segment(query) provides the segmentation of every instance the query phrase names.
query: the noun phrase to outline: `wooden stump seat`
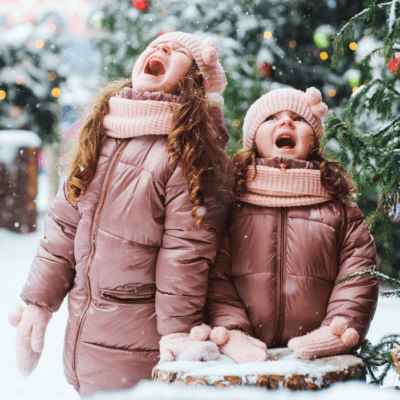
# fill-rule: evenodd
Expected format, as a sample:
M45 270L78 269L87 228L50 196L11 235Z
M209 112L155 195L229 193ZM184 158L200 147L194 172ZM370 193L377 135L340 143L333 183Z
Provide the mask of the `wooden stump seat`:
M170 382L178 385L223 387L236 385L253 386L269 389L284 388L294 390L318 390L329 386L334 383L355 380L365 381L365 370L362 361L357 357L350 355L342 355L310 360L301 360L289 348L282 348L268 350L268 360L264 362L237 364L227 357L223 355L219 361L205 362L196 362L182 361L170 362L158 365L153 369L152 380L159 382Z

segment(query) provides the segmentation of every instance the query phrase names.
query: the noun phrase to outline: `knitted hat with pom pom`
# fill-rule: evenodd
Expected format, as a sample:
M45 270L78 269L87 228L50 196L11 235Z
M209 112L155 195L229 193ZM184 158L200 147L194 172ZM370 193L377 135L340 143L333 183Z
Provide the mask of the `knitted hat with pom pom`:
M281 111L292 111L305 119L307 123L311 126L318 139L321 140L324 133L324 128L322 119L326 114L328 109L325 103L323 103L321 94L318 89L311 87L305 92L289 88L273 90L264 95L253 104L248 111L245 118L243 131L244 133L244 148L248 149L252 148L255 135L261 124L270 116Z
M214 104L222 108L223 104L223 100L221 95L227 84L225 74L221 64L220 64L218 55L219 47L218 43L215 39L211 37L201 40L193 35L182 32L168 32L155 39L149 46L151 46L171 41L178 43L187 49L191 53L198 68L203 76L204 88L207 93L210 100L217 103L222 101L222 104Z

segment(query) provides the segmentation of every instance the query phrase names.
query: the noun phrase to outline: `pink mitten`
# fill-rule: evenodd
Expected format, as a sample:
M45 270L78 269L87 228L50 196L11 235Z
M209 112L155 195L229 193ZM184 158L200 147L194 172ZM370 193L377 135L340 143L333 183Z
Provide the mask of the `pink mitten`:
M215 343L205 340L208 338L211 328L204 324L200 326L192 328L190 334L184 333L176 333L163 336L160 342L160 359L159 364L166 362L178 360L193 361L211 361L218 360L220 356L217 345Z
M213 329L210 335L210 340L214 342L220 346L219 349L221 353L231 358L237 363L264 361L267 359L267 346L259 340L247 335L243 332L239 330L228 330L221 326Z
M29 375L37 366L44 344L44 337L46 328L49 321L51 319L52 313L45 308L34 305L29 305L26 309L22 306L17 307L15 311L9 315L9 320L11 325L17 328L17 341L16 345L17 365L19 371L24 375Z
M358 342L359 336L355 329L349 328L346 320L341 317L335 317L330 326L324 326L304 336L293 338L288 343L288 347L296 353L301 358L310 358L325 357L349 352Z

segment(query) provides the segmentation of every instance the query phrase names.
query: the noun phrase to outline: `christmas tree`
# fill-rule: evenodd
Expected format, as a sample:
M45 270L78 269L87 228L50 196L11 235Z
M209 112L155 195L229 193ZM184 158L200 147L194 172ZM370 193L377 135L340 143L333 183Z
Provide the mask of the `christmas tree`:
M68 69L65 65L61 56L62 41L60 31L55 23L47 21L39 25L27 22L18 24L11 27L5 26L0 26L0 33L1 37L0 46L0 129L23 129L35 131L44 142L52 142L57 139L55 129L59 120L60 109L57 103L57 97L61 94L60 86L66 79Z
M367 225L373 233L381 262L381 269L392 276L400 276L400 255L393 244L400 238L399 230L394 222L399 221L400 165L400 143L398 138L400 129L400 69L398 63L400 56L400 6L397 1L381 2L375 0L367 2L367 7L349 20L335 37L332 66L340 65L349 45L361 48L360 56L353 67L358 73L361 85L355 88L341 116L335 114L328 120L325 141L332 140L338 144L337 157L351 172L358 188L357 202L367 218Z
M381 259L388 255L398 234L392 221L397 221L399 216L400 166L400 143L399 139L400 125L400 3L396 0L385 2L374 0L367 2L366 7L347 22L334 38L334 54L332 58L332 66L336 67L344 59L347 46L354 47L363 46L363 56L354 66L362 85L355 88L341 117L332 113L327 125L325 142L334 139L339 145L338 157L350 170L359 190L358 201L361 207L368 208L368 194L372 192L379 196L378 204L370 210L367 220L367 226L372 230ZM398 358L400 351L400 334L391 334L382 338L378 344L373 345L368 341L364 342L358 354L363 360L373 384L382 384L389 370L396 368L400 374L400 366ZM337 283L365 274L376 276L388 289L381 291L381 297L400 297L400 281L374 270L366 270L361 273L341 277Z

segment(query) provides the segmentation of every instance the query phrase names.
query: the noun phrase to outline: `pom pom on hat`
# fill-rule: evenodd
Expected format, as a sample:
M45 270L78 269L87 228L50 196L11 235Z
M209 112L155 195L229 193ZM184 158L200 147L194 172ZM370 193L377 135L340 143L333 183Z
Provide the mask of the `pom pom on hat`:
M228 330L224 327L220 326L221 327L217 327L213 328L210 334L210 340L218 345L222 345L226 343L229 338L229 334Z
M354 328L348 328L341 336L341 338L343 342L346 346L352 347L356 346L359 340L359 336L357 332Z
M330 328L333 334L340 336L341 335L345 332L348 327L348 324L344 317L335 317L331 323L330 326Z
M214 48L210 46L207 46L203 48L202 54L205 65L210 65L214 63L218 60L218 52Z
M309 88L308 88L304 95L304 101L310 106L312 114L314 115L318 118L323 118L326 114L328 110L326 104L322 102L322 96L319 90L313 87Z

